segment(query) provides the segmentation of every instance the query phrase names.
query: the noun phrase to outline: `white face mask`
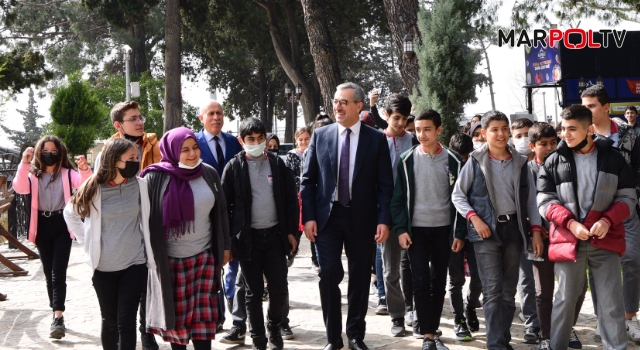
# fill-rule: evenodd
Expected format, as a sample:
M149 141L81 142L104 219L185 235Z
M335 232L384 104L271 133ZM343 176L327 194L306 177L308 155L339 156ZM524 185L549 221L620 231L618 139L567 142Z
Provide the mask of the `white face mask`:
M255 158L261 156L264 152L266 145L266 141L263 142L257 145L249 145L245 144L244 147L244 151L245 149L246 153Z
M477 141L473 141L474 150L478 150L482 145L484 145L485 142Z
M515 148L517 152L523 155L527 155L531 153L532 152L528 145L529 141L529 137L521 137L523 138L515 139L514 137L513 141Z
M179 162L178 164L179 168L191 170L195 169L198 166L202 163L202 159L199 159L196 165L192 166L189 166L183 163Z

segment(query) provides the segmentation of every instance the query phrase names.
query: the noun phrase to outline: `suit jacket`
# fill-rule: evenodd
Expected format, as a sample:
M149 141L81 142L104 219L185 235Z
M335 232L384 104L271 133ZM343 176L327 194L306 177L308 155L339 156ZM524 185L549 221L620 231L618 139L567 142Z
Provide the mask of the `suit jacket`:
M362 123L356 154L351 191L351 207L354 229L363 232L369 232L374 235L378 224L392 225L390 210L390 202L393 191L393 179L390 155L386 138L384 134ZM304 165L301 185L302 213L304 223L313 220L317 221L318 232L322 231L326 225L332 208L337 189L338 167L338 124L335 123L314 131Z
M219 177L221 177L225 166L236 154L243 150L236 137L225 132L221 132L220 135L225 145L224 164L219 164L211 151L203 130L202 130L196 134L197 141L201 152L201 157L204 163L211 165L218 173Z

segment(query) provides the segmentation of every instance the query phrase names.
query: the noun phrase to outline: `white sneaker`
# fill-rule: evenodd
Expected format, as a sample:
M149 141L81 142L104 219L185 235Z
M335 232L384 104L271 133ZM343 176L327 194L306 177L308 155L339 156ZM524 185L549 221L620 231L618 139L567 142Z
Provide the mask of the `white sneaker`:
M627 320L626 323L627 331L630 338L634 341L640 341L640 326L637 320L636 316L634 316L631 320Z

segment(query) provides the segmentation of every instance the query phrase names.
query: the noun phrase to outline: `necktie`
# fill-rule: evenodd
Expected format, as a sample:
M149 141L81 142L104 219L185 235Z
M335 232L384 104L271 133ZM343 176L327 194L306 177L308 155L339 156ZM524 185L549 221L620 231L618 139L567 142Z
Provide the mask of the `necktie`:
M215 140L216 146L217 160L218 164L222 167L224 164L224 156L221 145L220 144L220 140L218 136L214 136L213 139Z
M344 206L348 206L350 202L349 177L349 168L350 146L350 136L351 130L347 127L345 139L342 146L340 157L339 175L338 202Z

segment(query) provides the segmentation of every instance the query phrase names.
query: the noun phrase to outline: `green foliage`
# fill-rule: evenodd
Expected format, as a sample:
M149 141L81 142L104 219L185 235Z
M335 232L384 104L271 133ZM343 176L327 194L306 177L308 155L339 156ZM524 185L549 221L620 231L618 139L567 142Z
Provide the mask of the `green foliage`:
M444 144L448 144L451 136L458 131L458 120L463 113L465 103L476 102L475 89L480 80L474 70L481 60L480 51L471 49L468 45L472 38L465 29L468 20L460 9L464 7L465 0L437 0L433 5L431 12L420 11L418 18L418 25L422 34L422 44L416 51L420 66L420 96L415 95L411 97L417 113L428 108L434 109L441 114L443 123L443 130L439 140Z
M21 49L15 48L7 52L0 53L0 64L3 68L3 72L0 78L0 90L10 90L14 92L19 92L23 89L32 85L39 85L47 80L52 78L53 74L45 68L45 63L44 56L38 52L34 52L21 46Z
M96 12L114 26L119 28L126 29L133 25L142 23L146 20L151 8L157 5L161 1L157 0L129 0L125 1L109 0L81 0L82 5L91 10Z
M584 18L596 18L610 26L619 24L623 20L640 23L640 0L634 0L521 0L517 0L513 6L512 19L512 25L519 29L529 29L532 23L536 23L547 25L552 23L563 25L575 26L574 21ZM553 17L548 15L553 13Z
M50 110L52 119L52 128L54 133L64 141L71 155L85 154L88 149L93 145L96 134L96 129L104 115L105 108L102 103L91 89L87 81L82 80L80 72L69 75L68 83L61 87L56 89Z
M37 120L43 118L44 116L37 113L37 107L34 96L34 92L30 88L28 106L26 110L17 110L23 117L23 121L24 131L12 130L4 126L1 126L5 133L7 133L9 138L14 144L16 146L20 148L26 143L31 142L35 142L42 136L42 128L37 126Z
M107 139L116 132L110 118L110 109L117 103L125 100L125 89L126 83L125 78L122 74L116 75L106 73L98 77L91 79L92 90L101 102L102 111L100 120L97 129L97 139ZM140 97L132 98L132 100L136 100L140 105L141 114L145 116L145 132L156 133L160 138L163 134L164 96L164 79L153 77L144 72L140 77ZM201 124L197 117L198 112L197 108L188 104L183 101L183 125L194 130L201 128Z

